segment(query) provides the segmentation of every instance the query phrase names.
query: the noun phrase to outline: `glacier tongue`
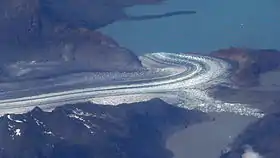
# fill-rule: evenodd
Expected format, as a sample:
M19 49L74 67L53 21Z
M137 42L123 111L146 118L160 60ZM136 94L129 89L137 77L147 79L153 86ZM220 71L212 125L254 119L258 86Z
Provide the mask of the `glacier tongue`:
M220 59L208 56L195 54L158 52L146 54L140 58L146 70L130 73L109 73L102 77L105 81L111 81L105 79L113 76L113 79L118 81L111 85L92 86L89 81L87 85L80 86L82 82L70 82L74 88L70 89L61 89L53 92L34 94L29 91L41 92L39 91L44 88L35 86L32 90L25 90L27 96L22 97L8 98L0 100L0 114L11 113L20 113L28 111L33 107L38 106L46 110L50 110L57 106L69 103L74 103L88 101L100 104L104 104L117 105L123 103L139 102L149 100L153 98L160 98L169 103L177 105L185 108L194 109L198 109L207 112L213 111L218 112L232 112L244 115L250 115L262 118L263 114L257 109L251 109L248 105L240 104L227 103L211 98L208 94L210 89L215 86L229 82L228 78L230 74L231 66L230 64ZM58 84L48 85L49 92L52 89L58 89ZM68 80L74 79L70 77L58 82L64 83ZM12 92L2 92L4 95ZM15 92L21 91L17 89ZM55 84L55 77L53 81ZM85 72L83 75L87 75Z

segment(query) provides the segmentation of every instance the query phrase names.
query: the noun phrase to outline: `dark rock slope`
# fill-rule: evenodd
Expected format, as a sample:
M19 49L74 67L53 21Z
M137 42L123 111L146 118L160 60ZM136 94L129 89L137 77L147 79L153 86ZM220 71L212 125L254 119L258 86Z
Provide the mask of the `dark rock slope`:
M244 153L244 149L248 146L252 147L253 150L259 154L264 158L279 158L280 152L279 148L280 146L280 113L273 113L275 114L270 114L249 126L247 128L242 134L238 136L230 147L231 149L229 152L225 153L220 157L223 158L235 158L240 157Z
M128 104L124 104L116 107L86 103L82 103L74 105L67 105L57 108L52 112L44 112L37 108L25 114L16 114L6 115L0 118L0 157L3 158L172 158L172 153L165 148L165 136L173 130L180 127L181 128L186 127L192 124L201 122L210 119L207 115L201 112L195 111L190 111L169 105L158 99L154 99L147 102Z
M119 45L112 39L95 31L98 29L116 21L125 20L143 20L159 18L185 14L194 14L196 11L178 11L156 15L131 16L126 14L124 9L133 5L154 4L160 3L165 0L70 0L0 0L0 53L0 81L13 80L17 79L23 71L25 76L34 76L30 70L36 70L41 69L42 62L44 63L49 62L50 64L43 68L44 70L49 69L49 65L53 65L53 62L59 62L58 71L63 73L87 71L134 71L142 68L140 60L129 50ZM22 65L17 65L17 62L23 62L29 69L24 69ZM19 68L10 74L10 69ZM67 71L61 68L67 66ZM36 74L35 76L45 77L40 75ZM73 71L71 66L75 67Z
M258 84L258 78L260 74L273 70L274 70L280 67L280 51L276 50L268 49L258 49L240 48L236 48L232 47L228 49L223 49L212 52L211 51L211 55L217 57L225 59L233 62L236 63L237 68L235 74L232 79L237 84L235 85L244 86L254 86Z
M126 70L130 70L140 68L141 64L137 57L130 51L118 45L112 39L93 31L126 16L123 11L124 7L139 3L142 4L142 2L134 1L129 2L123 1L110 1L88 0L83 1L69 0L58 1L52 0L2 0L0 3L0 61L2 65L8 64L13 62L22 61L74 61L85 65L83 66L95 70L107 71ZM144 4L150 1L145 1Z

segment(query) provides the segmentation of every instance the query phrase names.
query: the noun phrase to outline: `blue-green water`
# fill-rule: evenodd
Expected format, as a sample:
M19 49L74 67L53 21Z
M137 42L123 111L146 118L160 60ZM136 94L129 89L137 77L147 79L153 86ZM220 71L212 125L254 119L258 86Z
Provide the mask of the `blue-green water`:
M157 51L180 52L196 52L207 53L214 50L231 46L258 48L273 48L280 49L280 13L279 15L280 4L280 0L215 0L207 1L197 0L168 0L160 5L131 7L127 9L128 14L137 15L160 13L179 10L196 10L198 14L190 15L183 15L153 20L139 21L133 21L117 22L101 29L102 32L112 37L116 40L123 46L130 49L139 55L145 53Z

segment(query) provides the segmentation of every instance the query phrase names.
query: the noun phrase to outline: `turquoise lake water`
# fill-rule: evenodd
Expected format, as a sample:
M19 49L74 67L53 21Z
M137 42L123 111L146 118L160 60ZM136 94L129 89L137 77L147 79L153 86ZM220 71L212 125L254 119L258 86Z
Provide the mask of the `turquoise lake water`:
M112 37L123 46L133 50L136 54L140 55L144 53L163 51L170 52L195 52L208 53L213 50L232 46L258 48L271 48L280 49L280 13L279 15L280 4L280 0L215 0L207 1L197 0L169 0L160 5L146 6L139 6L128 8L127 13L134 15L152 14L180 10L195 10L198 14L188 15L183 15L153 20L139 21L133 21L117 22L101 29L102 32Z

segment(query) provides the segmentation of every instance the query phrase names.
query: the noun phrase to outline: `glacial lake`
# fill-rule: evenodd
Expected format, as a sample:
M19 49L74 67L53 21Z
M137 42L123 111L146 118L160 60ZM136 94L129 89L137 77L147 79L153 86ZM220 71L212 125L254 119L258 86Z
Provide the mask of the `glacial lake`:
M225 150L230 143L244 130L246 126L255 121L256 121L256 118L248 116L240 116L235 114L229 113L210 113L210 116L214 117L216 121L209 122L205 122L200 124L196 124L185 129L176 132L168 138L166 143L166 147L173 152L175 158L218 158L220 155L222 150Z
M279 14L280 0L229 0L231 1L219 0L204 1L200 0L168 0L160 5L149 5L132 7L127 9L127 13L131 15L141 15L162 13L181 10L196 10L197 14L176 16L154 20L136 21L129 21L117 22L101 29L102 32L112 37L121 45L132 50L139 55L146 53L162 51L169 52L195 52L208 53L211 51L232 46L259 48L275 48L280 49L280 18Z

